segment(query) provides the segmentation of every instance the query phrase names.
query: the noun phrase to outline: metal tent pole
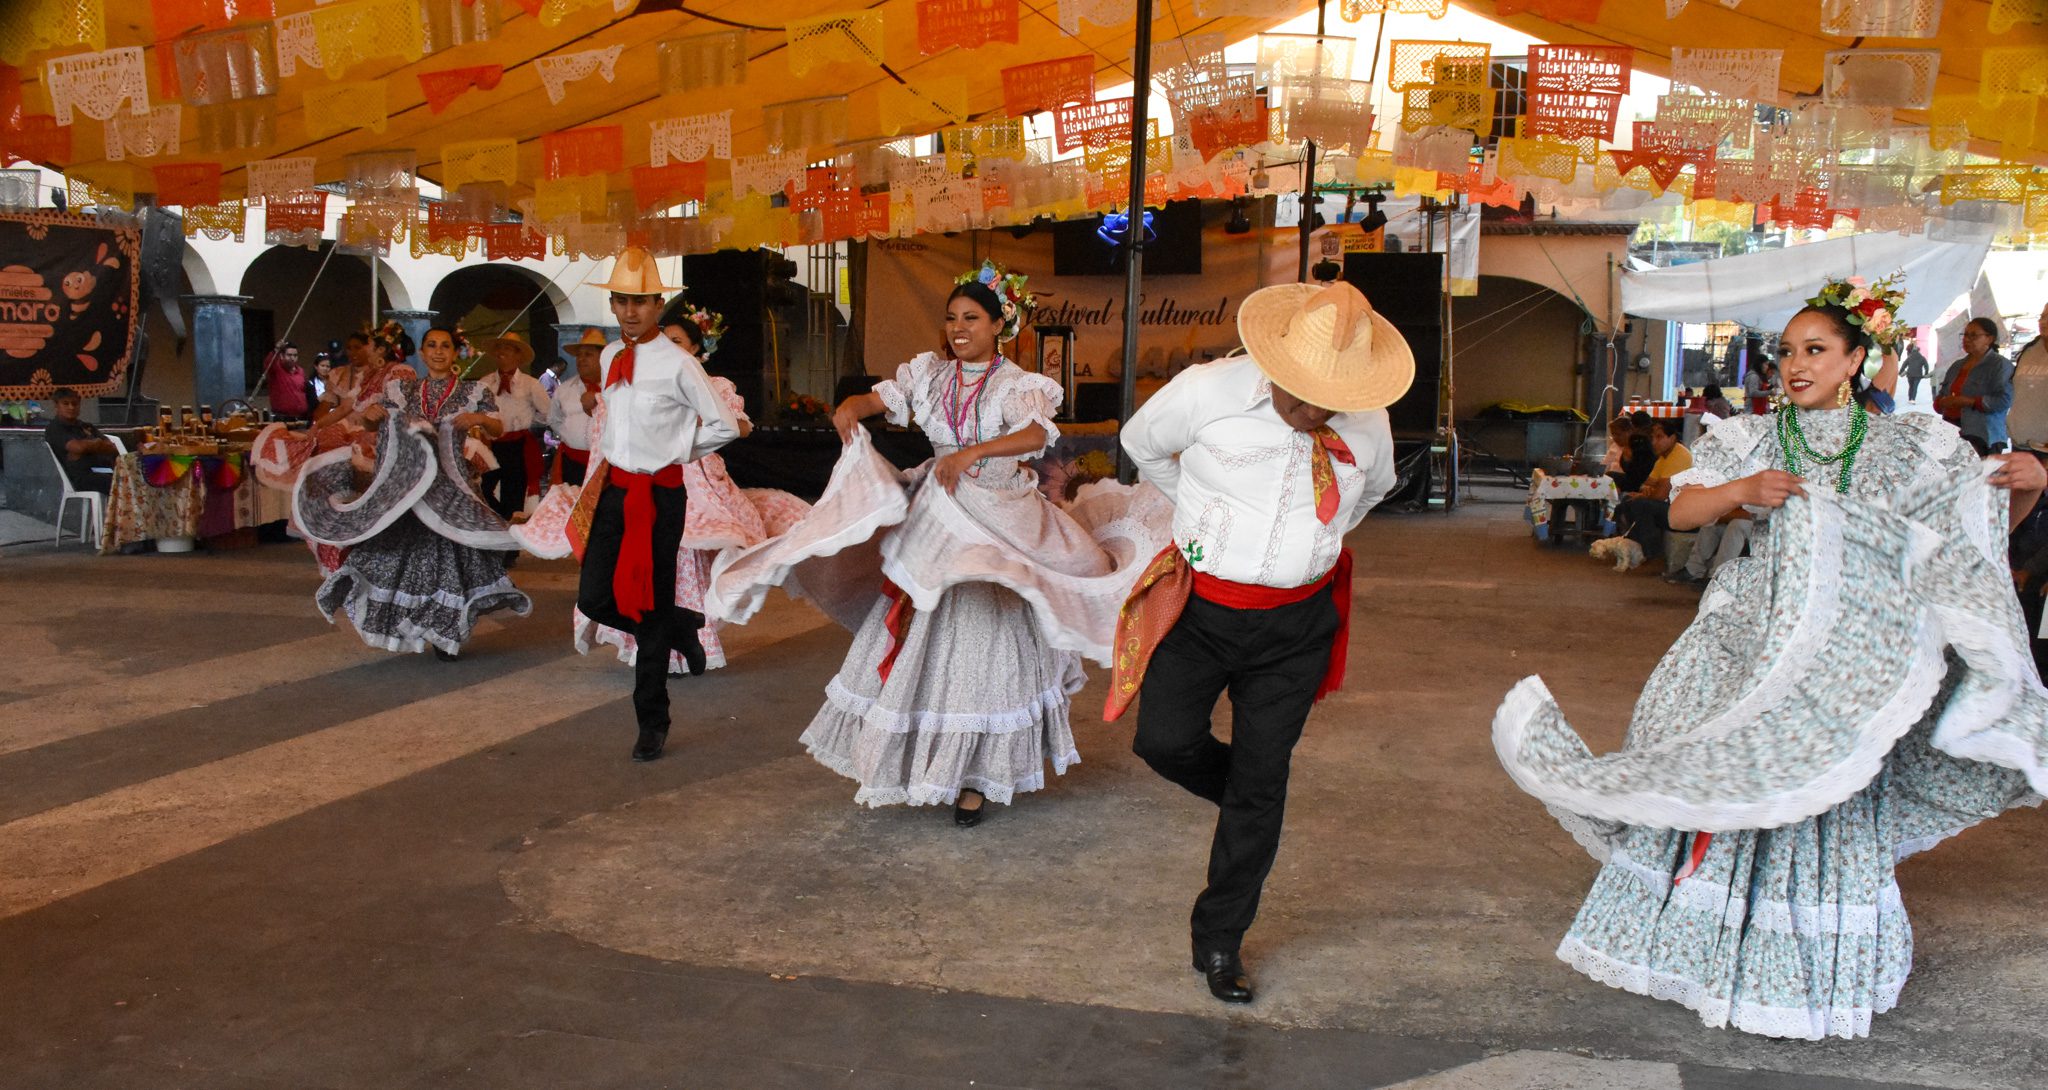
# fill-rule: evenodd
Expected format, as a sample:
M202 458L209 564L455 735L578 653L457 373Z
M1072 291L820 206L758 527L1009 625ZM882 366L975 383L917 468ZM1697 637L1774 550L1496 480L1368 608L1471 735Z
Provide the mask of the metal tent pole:
M1135 411L1140 326L1139 321L1144 233L1144 211L1150 83L1150 59L1153 0L1137 0L1133 64L1133 114L1129 176L1130 188L1124 241L1127 248L1122 367L1120 378L1120 422L1127 422ZM1118 444L1118 480L1125 484L1136 483L1136 468Z
M1299 226L1297 282L1305 283L1309 281L1310 250L1316 208L1318 204L1314 178L1316 167L1317 147L1313 140L1305 141L1305 151L1303 163L1302 205ZM1317 60L1314 79L1319 82L1322 75L1321 63L1326 27L1326 0L1317 0Z

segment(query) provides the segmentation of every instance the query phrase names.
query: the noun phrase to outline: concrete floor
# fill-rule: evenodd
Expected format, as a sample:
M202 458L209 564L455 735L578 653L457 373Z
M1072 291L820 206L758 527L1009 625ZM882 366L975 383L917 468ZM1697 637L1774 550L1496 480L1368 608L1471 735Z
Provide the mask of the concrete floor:
M728 632L732 668L673 683L679 719L664 761L630 765L629 673L615 661L568 652L569 567L527 562L514 575L536 597L535 617L488 623L460 663L372 652L311 609L312 562L294 545L217 555L100 557L34 544L0 551L0 1014L0 1087L245 1088L274 1087L1325 1087L1852 1090L1886 1087L2037 1087L2048 1082L2048 942L2039 923L2048 814L2017 812L1908 863L1900 876L1919 933L1915 975L1901 1003L1864 1042L1784 1043L1703 1028L1688 1011L1593 985L1551 957L1595 866L1493 762L1487 729L1495 702L1518 677L1540 672L1597 749L1616 745L1638 685L1692 610L1693 593L1531 543L1513 503L1477 504L1450 516L1377 515L1353 539L1362 563L1349 689L1324 703L1297 754L1287 838L1246 953L1262 993L1248 1009L1216 1005L1185 965L1185 913L1200 880L1211 815L1128 755L1129 726L1100 723L1101 677L1075 702L1082 766L965 832L938 810L857 810L852 785L808 761L796 742L848 638L802 605L779 601L752 626Z

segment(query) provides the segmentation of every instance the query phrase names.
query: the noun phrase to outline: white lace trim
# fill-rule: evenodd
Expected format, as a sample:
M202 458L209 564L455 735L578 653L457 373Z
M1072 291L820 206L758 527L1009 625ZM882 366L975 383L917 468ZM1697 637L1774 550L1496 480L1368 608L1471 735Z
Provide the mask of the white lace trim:
M962 733L1007 734L1036 727L1051 719L1065 719L1070 705L1070 691L1063 682L1034 695L1023 707L983 712L902 712L880 707L874 699L854 692L836 676L826 686L827 699L834 707L870 727L893 734L920 733Z
M1676 1002L1698 1013L1703 1023L1712 1028L1729 1027L1757 1035L1818 1041L1830 1036L1847 1039L1868 1036L1872 1016L1894 1009L1906 977L1877 984L1872 1005L1818 1008L1776 1007L1718 998L1708 984L1636 963L1620 961L1591 948L1580 940L1567 935L1557 950L1557 957L1595 981L1635 994Z
M999 781L976 775L964 776L960 784L950 786L927 781L900 787L873 787L863 784L855 797L856 804L874 808L893 805L953 805L962 790L973 790L983 795L986 801L1004 805L1012 804L1015 795L1041 790L1046 786L1046 777L1041 770L1013 782ZM846 778L861 782L860 777L849 760L807 743L807 750L818 763ZM1063 775L1069 766L1080 763L1078 752L1070 749L1066 753L1053 755L1055 772Z
M397 618L395 634L370 633L361 623L361 611L366 601L384 602L409 609L431 604L462 611L465 630L476 621L471 612L474 604L485 597L508 593L516 595L518 600L503 607L522 617L531 615L532 600L504 577L472 594L468 599L440 590L425 596L381 588L370 582L349 565L345 564L323 583L322 591L337 579L346 576L355 584L343 605L343 609L365 644L373 648L396 652L419 653L431 645L451 654L458 654L462 642L419 624L410 617ZM316 594L316 603L327 621L334 624L334 612L320 603L320 596Z

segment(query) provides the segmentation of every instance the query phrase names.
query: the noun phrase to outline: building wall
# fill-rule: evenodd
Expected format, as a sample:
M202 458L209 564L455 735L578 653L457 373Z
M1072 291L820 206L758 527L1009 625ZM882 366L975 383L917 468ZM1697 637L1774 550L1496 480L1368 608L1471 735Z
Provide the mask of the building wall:
M1587 316L1569 299L1538 283L1498 276L1480 276L1478 296L1455 301L1452 312L1452 360L1456 417L1468 419L1484 408L1503 401L1572 407L1581 404L1578 391L1581 332Z

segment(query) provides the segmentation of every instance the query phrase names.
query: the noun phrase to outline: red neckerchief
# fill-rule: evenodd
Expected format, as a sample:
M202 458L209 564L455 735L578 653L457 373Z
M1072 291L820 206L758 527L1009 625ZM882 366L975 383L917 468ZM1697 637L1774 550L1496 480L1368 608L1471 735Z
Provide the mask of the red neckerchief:
M624 348L614 360L611 370L604 383L606 389L621 383L630 384L634 379L636 348L637 344L650 342L660 333L657 331L637 340L626 340Z
M1337 514L1341 496L1335 477L1332 458L1345 464L1355 466L1355 455L1333 429L1326 425L1317 429L1312 433L1315 443L1312 452L1311 470L1317 517L1325 525L1331 523Z

